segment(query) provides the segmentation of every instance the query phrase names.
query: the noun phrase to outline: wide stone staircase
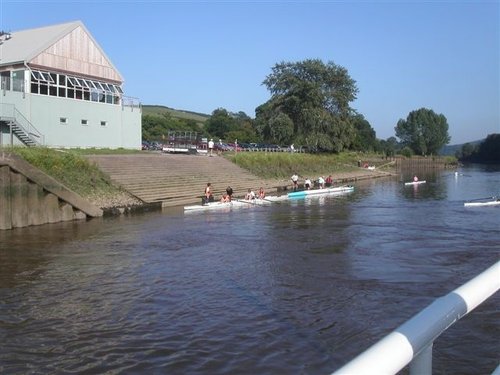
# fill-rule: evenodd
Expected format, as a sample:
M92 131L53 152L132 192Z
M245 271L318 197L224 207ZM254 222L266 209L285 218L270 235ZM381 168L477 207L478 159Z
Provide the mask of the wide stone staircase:
M235 197L243 197L249 187L257 191L262 185L268 194L275 194L278 188L287 185L289 181L265 180L252 174L220 156L173 154L147 152L139 154L105 155L93 155L87 157L98 165L100 169L109 175L112 181L143 201L147 203L161 203L162 207L178 206L200 202L207 183L211 183L215 199L219 199L227 186L232 186Z

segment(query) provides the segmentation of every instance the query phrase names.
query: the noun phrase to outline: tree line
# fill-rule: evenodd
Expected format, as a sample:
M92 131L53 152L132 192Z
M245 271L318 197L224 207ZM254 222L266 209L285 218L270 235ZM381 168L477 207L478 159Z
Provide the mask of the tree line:
M150 141L161 141L169 130L198 131L202 136L226 140L229 142L258 143L305 146L312 152L330 152L337 153L346 150L373 152L379 152L391 156L398 152L408 155L434 155L449 142L448 124L445 116L426 108L421 108L409 113L406 119L400 119L395 126L395 136L385 140L377 139L375 131L365 117L350 106L357 97L358 91L356 83L349 75L347 69L332 62L325 63L315 58L297 62L283 62L276 64L263 82L270 93L270 99L256 108L254 120L243 112L233 113L223 108L216 108L203 125L193 120L176 118L168 114L143 116L143 139Z
M461 161L466 162L478 163L493 164L500 164L500 134L489 134L485 140L480 143L476 145L469 143L464 144L460 150L456 152L455 156Z

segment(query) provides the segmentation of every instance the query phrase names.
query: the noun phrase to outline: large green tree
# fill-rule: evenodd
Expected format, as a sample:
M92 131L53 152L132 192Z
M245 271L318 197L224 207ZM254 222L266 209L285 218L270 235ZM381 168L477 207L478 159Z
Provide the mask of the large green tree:
M396 135L401 141L401 145L410 147L416 154L424 155L437 154L440 149L450 141L450 137L448 133L448 125L446 117L442 114L436 114L432 109L421 108L420 109L410 112L406 120L400 119L395 128Z
M215 137L223 139L228 132L236 129L236 120L226 109L222 108L218 108L212 112L211 116L205 123L205 130L211 135Z
M489 134L485 140L475 147L469 144L465 144L462 148L462 155L460 155L460 160L481 163L500 164L500 133L495 133L493 134Z
M353 143L351 149L359 151L378 151L380 148L379 142L376 137L376 132L371 126L369 122L365 119L363 115L357 114L353 119L353 123L355 130L355 135Z
M284 62L277 64L272 68L272 72L263 82L271 94L270 100L257 108L256 113L255 127L257 132L264 140L279 143L294 143L306 145L313 150L323 150L339 152L351 145L355 134L352 115L353 111L348 104L356 99L357 89L355 81L350 77L346 69L331 62L325 63L317 59L310 59L304 61L292 63Z
M254 142L259 140L259 138L255 131L252 119L242 111L235 113L230 112L223 108L218 108L212 112L212 114L209 119L205 122L205 130L212 136L226 141L231 143L237 140L240 143Z

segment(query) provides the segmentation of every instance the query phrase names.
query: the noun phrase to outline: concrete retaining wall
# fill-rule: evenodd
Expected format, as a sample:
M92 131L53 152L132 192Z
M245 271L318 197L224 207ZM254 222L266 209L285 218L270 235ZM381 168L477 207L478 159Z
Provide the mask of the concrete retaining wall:
M64 221L79 220L102 216L102 210L94 206L58 182L15 155L3 152L0 156L0 230Z

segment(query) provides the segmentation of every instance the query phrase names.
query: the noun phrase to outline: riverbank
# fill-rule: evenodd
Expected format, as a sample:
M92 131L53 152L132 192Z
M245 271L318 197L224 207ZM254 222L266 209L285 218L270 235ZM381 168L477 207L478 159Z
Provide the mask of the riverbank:
M348 153L321 155L282 153L242 153L211 157L204 155L175 155L158 152L126 152L122 153L118 150L103 151L93 154L93 150L66 150L14 148L14 151L30 163L56 179L107 214L119 214L165 207L181 206L198 202L207 182L211 182L216 197L222 194L227 186L232 186L237 197L243 196L248 188L257 189L262 185L269 194L279 194L285 192L291 188L290 176L296 172L301 178L299 184L307 177L313 180L331 175L335 185L352 183L362 180L392 176L396 174L396 159L388 159L376 154Z

